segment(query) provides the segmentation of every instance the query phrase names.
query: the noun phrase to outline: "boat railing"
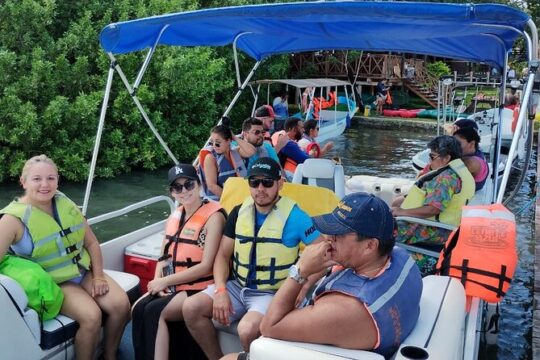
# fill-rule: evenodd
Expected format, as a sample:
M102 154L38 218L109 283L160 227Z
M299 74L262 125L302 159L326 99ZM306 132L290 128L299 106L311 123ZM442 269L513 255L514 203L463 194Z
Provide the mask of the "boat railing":
M88 221L89 225L92 225L108 220L121 216L138 209L157 203L163 201L168 204L170 209L170 213L174 212L175 206L173 201L169 197L165 196L156 196L127 206L123 208L90 218Z

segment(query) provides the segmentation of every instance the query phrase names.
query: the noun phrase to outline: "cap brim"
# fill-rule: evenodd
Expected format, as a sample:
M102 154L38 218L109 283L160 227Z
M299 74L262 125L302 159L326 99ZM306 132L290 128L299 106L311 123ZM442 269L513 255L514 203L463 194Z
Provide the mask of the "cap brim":
M330 213L325 215L317 216L312 218L315 226L317 230L324 234L331 235L341 235L350 233L355 231L340 223L333 214L334 213Z

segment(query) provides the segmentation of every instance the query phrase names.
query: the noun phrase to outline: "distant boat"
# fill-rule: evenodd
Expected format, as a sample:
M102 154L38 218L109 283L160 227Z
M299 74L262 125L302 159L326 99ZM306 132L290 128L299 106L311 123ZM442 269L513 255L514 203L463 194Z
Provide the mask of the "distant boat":
M297 111L289 116L301 118L305 120L312 119L318 120L319 124L319 134L315 141L321 143L341 135L349 125L352 118L358 109L356 103L353 86L351 83L342 80L325 78L313 78L309 79L276 79L260 80L254 81L249 84L255 91L255 103L254 110L258 105L259 95L261 91L261 87L266 86L267 90L267 96L266 103L271 104L270 96L272 85L279 84L296 88L294 101ZM326 100L330 105L325 107L319 105ZM329 94L334 91L334 95Z

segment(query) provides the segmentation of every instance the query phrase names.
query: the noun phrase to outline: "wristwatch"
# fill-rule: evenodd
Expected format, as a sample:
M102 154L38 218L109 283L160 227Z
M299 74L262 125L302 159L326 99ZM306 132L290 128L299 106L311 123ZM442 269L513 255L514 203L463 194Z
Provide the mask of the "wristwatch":
M291 278L300 284L303 284L308 280L300 275L299 267L295 264L289 268L289 278Z

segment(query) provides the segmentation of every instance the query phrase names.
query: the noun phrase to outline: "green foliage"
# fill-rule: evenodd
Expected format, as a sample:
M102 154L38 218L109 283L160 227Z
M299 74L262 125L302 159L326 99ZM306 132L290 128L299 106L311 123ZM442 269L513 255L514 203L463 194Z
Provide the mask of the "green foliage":
M439 78L442 76L451 74L450 73L450 67L445 63L441 61L437 61L435 62L431 62L426 65L427 71L436 77Z
M0 5L0 136L0 182L18 177L25 159L44 152L57 162L62 177L77 181L84 180L87 175L99 118L109 63L109 59L99 46L99 32L109 23L148 16L207 7L252 4L246 0L215 1L207 0L120 0L116 1L90 0L79 2L51 0L5 0ZM232 98L237 87L231 48L180 48L158 47L137 94L148 115L177 158L182 161L191 161ZM115 73L95 175L102 177L111 177L134 168L154 169L171 163L140 114L117 74ZM117 57L119 62L129 81L133 82L146 53L140 52ZM267 62L259 76L276 77L285 76L288 69L288 56L282 56ZM247 91L231 115L238 130L240 122L250 113L251 92ZM244 77L254 62L244 56L241 63Z

